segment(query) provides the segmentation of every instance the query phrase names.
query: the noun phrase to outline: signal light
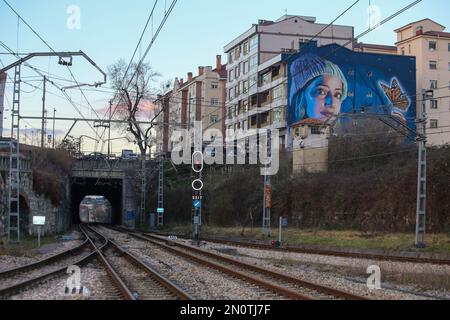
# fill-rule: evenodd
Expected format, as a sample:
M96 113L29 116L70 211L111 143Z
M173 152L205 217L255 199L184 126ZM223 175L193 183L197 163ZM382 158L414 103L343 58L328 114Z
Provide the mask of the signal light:
M203 161L204 163L203 153L199 151L197 151L193 153L192 158L192 168L195 173L199 173L203 171Z

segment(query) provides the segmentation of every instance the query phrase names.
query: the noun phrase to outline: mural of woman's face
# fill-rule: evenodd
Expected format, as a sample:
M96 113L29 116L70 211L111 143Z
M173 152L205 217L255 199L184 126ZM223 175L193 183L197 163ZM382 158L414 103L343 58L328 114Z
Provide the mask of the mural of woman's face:
M323 75L318 77L305 89L306 111L308 117L324 121L340 113L344 89L342 81L338 77L330 75Z

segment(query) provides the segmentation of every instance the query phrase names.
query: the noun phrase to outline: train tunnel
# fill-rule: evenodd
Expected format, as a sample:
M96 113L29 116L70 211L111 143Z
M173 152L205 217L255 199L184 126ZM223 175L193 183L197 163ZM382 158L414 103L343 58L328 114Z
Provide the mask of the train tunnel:
M122 180L114 179L81 178L73 178L71 186L71 206L72 218L71 220L73 224L80 224L79 210L79 206L82 200L87 196L103 196L108 199L112 207L112 224L122 224L122 187L123 183Z

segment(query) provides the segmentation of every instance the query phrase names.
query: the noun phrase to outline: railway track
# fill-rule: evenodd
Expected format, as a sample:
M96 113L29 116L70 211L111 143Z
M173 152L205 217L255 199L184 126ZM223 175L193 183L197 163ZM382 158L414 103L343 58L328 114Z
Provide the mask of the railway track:
M309 282L276 272L268 270L236 260L219 255L200 249L158 237L153 235L145 234L141 234L125 231L129 235L133 237L153 244L169 252L226 274L265 289L285 298L299 300L318 300L322 299L329 300L341 299L348 300L367 300L367 298L343 291Z
M82 265L88 262L96 256L96 251L85 233L86 239L81 245L74 248L55 255L37 262L16 268L6 270L0 273L0 299L6 299L15 294L46 281L48 281L65 273L70 265ZM84 231L80 228L82 232Z
M129 300L192 300L191 296L151 268L144 262L130 252L124 249L115 242L102 234L93 228L88 227L89 233L93 233L107 240L107 244L102 250L98 250L98 259L107 272L111 280L120 291L124 299Z
M274 247L268 244L254 242L241 240L234 240L210 237L202 237L202 241L248 248L267 250L282 252L287 252L317 255L351 258L374 260L382 261L401 262L420 263L425 264L446 265L450 265L450 259L429 258L410 256L404 256L389 254L376 254L357 252L349 252L334 250L323 249L293 246L287 246L280 248ZM188 236L177 235L178 238L183 239L190 239ZM155 235L164 236L169 236L169 234L154 233Z

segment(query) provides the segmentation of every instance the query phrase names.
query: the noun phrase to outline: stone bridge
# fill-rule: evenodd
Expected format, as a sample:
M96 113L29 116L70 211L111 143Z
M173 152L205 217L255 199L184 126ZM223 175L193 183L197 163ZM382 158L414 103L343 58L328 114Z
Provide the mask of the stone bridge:
M78 213L78 205L85 196L90 195L103 195L111 202L113 210L113 223L134 227L135 216L138 214L140 206L140 187L142 172L141 168L142 164L140 160L114 159L109 159L89 160L82 159L76 160L72 168L71 194L72 208L73 214ZM78 217L73 216L73 221L78 223Z
M35 192L31 159L22 154L20 164L20 216L22 233L36 234L37 230L32 224L32 218L37 215L46 217L46 225L42 230L44 235L64 232L72 225L80 222L78 214L80 203L86 195L103 195L111 202L113 210L113 223L134 227L134 219L139 211L140 205L141 169L142 161L134 160L115 159L109 160L74 160L70 176L60 177L64 182L64 196L60 204L55 206L49 199ZM0 152L0 238L5 235L8 211L9 165L9 150L2 148ZM145 166L149 167L150 161L147 161Z

